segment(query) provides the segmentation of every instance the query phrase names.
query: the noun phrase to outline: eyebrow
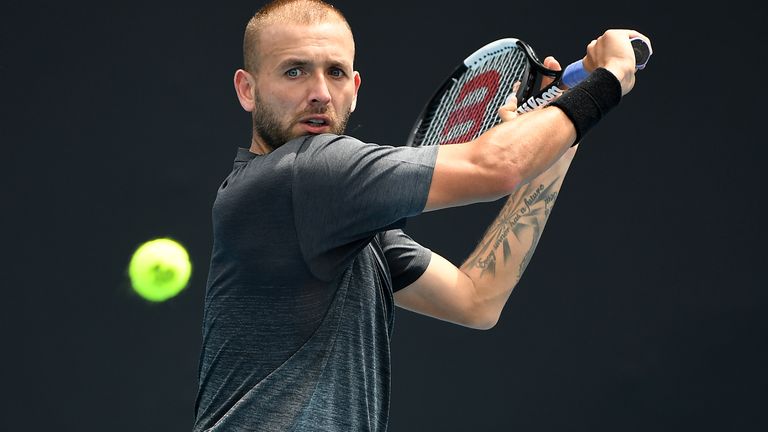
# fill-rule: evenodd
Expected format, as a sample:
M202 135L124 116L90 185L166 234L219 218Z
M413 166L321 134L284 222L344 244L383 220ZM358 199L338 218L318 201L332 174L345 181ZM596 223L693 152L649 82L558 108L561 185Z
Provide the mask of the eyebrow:
M278 66L280 69L291 66L305 66L309 64L311 64L311 62L307 60L299 58L287 58L279 63Z
M289 67L303 67L314 64L314 62L303 58L295 57L291 57L281 61L278 65L278 69L283 69ZM329 67L335 67L341 69L345 71L349 71L353 68L339 61L332 60L329 65Z

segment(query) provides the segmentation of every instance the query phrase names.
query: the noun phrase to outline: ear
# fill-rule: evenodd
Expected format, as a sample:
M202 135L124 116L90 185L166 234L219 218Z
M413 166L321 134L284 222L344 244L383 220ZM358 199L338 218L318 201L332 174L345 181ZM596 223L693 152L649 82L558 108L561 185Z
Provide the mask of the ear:
M238 99L241 105L245 111L252 112L255 106L254 96L255 80L251 74L242 69L238 69L235 73L234 78L234 84Z
M353 76L355 88L354 98L351 105L350 112L354 112L355 108L356 108L358 91L361 84L361 78L359 72L355 71L354 74L354 78Z

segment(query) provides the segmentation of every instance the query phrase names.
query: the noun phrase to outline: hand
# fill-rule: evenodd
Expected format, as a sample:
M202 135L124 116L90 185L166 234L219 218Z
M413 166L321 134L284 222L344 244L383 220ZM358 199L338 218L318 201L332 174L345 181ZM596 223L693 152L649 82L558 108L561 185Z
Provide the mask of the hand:
M600 67L604 68L614 74L620 82L623 96L633 89L635 81L636 63L633 49L629 40L638 37L643 39L650 45L650 40L644 35L634 30L607 30L604 34L591 42L587 47L587 55L583 60L584 69L590 72Z
M504 105L499 108L498 114L503 122L509 121L519 116L517 112L517 100L516 95L521 84L517 81L513 86L512 93L508 96ZM549 69L557 71L561 70L561 67L558 61L552 56L547 56L542 63ZM543 89L551 84L554 80L554 78L545 76L542 80L541 87L539 88ZM542 107L537 107L538 109Z

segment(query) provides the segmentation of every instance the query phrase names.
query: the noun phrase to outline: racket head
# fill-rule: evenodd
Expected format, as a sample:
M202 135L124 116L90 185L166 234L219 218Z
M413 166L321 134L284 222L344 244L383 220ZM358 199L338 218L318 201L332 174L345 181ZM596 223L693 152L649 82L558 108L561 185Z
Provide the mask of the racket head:
M516 94L518 101L528 98L534 94L544 76L559 78L561 72L547 69L539 59L531 46L517 38L506 38L494 41L477 50L465 59L443 83L425 106L410 133L406 144L410 146L441 145L471 141L487 130L501 122L498 111L511 93L515 82L521 82Z

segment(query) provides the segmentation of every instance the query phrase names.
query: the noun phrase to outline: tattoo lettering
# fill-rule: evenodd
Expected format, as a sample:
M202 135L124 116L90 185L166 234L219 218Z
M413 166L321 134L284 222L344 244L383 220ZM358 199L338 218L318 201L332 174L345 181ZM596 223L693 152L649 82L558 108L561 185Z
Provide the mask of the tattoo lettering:
M510 244L509 233L513 235L519 246L517 250L525 248L526 238L529 244L522 257L518 270L517 281L521 276L532 256L539 239L545 223L550 213L558 194L556 187L560 184L559 177L547 185L541 184L537 186L527 184L515 193L508 201L475 250L465 264L465 266L481 269L481 276L495 276L497 260L496 251L501 245L502 249L501 264L507 264L513 255L513 248Z

